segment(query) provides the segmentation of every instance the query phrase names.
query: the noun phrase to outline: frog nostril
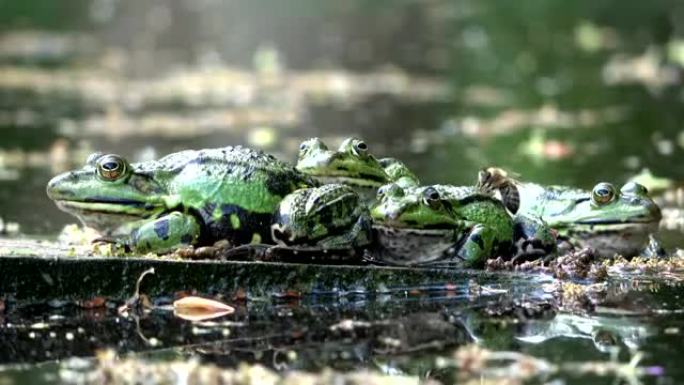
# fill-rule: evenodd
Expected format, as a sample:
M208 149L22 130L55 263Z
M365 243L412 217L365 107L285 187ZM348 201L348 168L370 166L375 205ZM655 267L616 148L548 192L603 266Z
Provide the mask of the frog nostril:
M273 225L271 231L272 239L277 243L286 245L292 242L292 233L291 229L287 226Z

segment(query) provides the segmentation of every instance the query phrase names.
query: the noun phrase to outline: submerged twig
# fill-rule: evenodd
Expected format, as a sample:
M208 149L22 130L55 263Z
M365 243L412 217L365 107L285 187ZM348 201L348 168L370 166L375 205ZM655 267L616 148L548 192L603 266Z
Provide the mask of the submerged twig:
M125 314L129 311L136 309L147 309L151 308L151 304L148 297L140 294L140 286L143 279L146 275L155 273L154 268L150 268L141 273L136 282L135 290L133 296L130 298L120 307L118 309L119 314Z

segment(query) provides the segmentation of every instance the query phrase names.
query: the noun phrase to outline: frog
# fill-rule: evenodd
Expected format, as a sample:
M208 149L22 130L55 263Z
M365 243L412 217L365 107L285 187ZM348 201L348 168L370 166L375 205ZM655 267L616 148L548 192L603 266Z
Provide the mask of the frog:
M377 159L370 151L368 144L364 141L355 137L349 137L342 142L337 150L329 150L326 144L318 138L312 138L305 141L300 144L296 168L300 171L315 178L321 184L335 183L344 184L353 188L364 200L369 206L374 201L378 187L401 179L401 183L417 185L419 181L415 174L402 162L395 158L385 158Z
M230 146L222 148L180 151L152 161L130 163L121 155L96 153L90 155L82 168L57 175L47 184L47 194L60 209L79 218L83 224L96 230L102 235L101 240L117 243L129 250L141 253L165 253L186 245L196 246L209 245L218 240L227 240L233 245L272 243L271 228L274 213L285 196L299 189L318 186L315 180L269 154L240 146Z
M272 238L278 245L299 250L328 251L361 249L371 243L371 220L368 207L362 203L361 197L350 187L342 184L328 184L318 187L300 189L286 196L280 203L275 212L274 219L271 229Z
M385 263L400 265L444 266L463 267L482 267L487 259L500 255L507 255L512 251L513 235L513 219L501 201L483 193L474 186L429 185L425 186L402 186L396 182L381 187L378 191L377 201L370 209L376 246L372 253L375 260Z
M609 182L599 182L590 190L567 186L556 185L548 186L530 182L522 182L498 168L489 168L480 171L477 185L484 191L495 191L510 211L516 215L534 215L539 217L558 233L558 239L572 247L588 247L594 249L600 257L611 257L617 254L628 257L640 254L645 246L652 239L651 234L657 231L662 216L660 208L650 197L647 189L641 184L631 181L618 188Z

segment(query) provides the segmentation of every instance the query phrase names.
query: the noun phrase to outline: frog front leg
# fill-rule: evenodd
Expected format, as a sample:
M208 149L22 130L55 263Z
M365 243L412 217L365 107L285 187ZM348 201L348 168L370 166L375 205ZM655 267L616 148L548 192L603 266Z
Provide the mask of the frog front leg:
M493 256L494 251L497 240L495 231L491 228L481 224L475 224L470 231L461 242L461 247L456 251L456 256L464 261L464 267L479 267L483 266L486 260Z
M153 252L158 254L171 251L181 246L195 244L200 235L200 226L195 217L190 215L179 212L173 212L157 218L136 223L130 230L130 236L123 242L128 246L135 251L141 253Z

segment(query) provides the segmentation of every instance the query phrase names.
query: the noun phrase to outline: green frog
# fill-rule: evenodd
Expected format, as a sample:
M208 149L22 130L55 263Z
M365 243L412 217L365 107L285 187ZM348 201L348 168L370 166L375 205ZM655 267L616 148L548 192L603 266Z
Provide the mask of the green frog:
M538 184L518 181L501 169L491 168L480 172L478 186L484 191L498 191L503 202L509 210L517 215L536 215L558 232L559 237L577 246L594 248L601 256L611 257L615 254L626 256L638 255L649 240L649 235L657 230L661 217L660 207L649 197L646 187L634 182L628 182L619 189L609 183L598 183L591 191L565 186L543 186Z
M348 185L360 194L367 203L372 202L376 195L377 189L381 186L401 179L404 184L418 184L418 178L400 161L394 158L388 158L378 159L370 153L369 147L363 140L352 137L344 140L336 151L329 150L325 143L317 138L312 138L301 143L296 168L300 171L313 177L322 184L335 183Z
M404 265L447 265L471 267L481 267L488 258L502 254L506 255L511 252L513 235L513 220L501 201L482 193L475 187L462 187L443 185L421 186L402 186L395 183L383 186L378 191L377 203L371 208L371 216L374 222L373 228L378 245L379 260L388 263Z
M340 250L355 249L366 246L371 242L371 220L367 206L362 202L360 196L349 186L338 184L328 184L320 187L301 189L286 196L281 202L275 214L272 228L272 237L279 245L296 249L323 250Z
M121 244L134 251L163 253L184 245L206 245L225 238L235 245L254 243L271 243L271 226L274 213L285 196L299 189L316 186L314 179L267 154L238 146L213 149L189 150L171 154L155 161L131 163L119 155L96 153L91 155L82 169L64 173L53 178L47 186L47 193L60 209L78 217L83 224L97 230L107 239Z

